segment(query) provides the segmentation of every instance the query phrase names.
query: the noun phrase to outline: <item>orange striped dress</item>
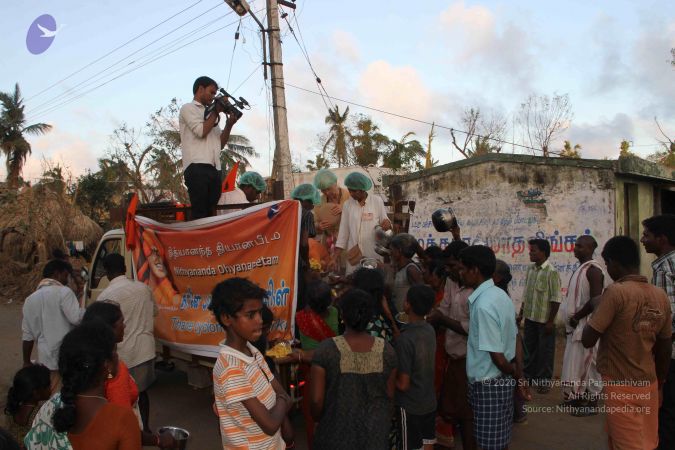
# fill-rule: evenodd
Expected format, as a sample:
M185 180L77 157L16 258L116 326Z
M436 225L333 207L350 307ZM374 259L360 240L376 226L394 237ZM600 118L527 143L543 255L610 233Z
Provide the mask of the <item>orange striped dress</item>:
M261 353L248 342L247 346L253 356L248 356L226 345L221 343L219 356L213 369L213 378L215 401L219 418L223 448L231 450L247 449L256 450L281 450L286 448L279 430L272 436L265 434L251 416L242 401L256 397L266 408L270 409L276 404L276 394L271 384L273 376Z

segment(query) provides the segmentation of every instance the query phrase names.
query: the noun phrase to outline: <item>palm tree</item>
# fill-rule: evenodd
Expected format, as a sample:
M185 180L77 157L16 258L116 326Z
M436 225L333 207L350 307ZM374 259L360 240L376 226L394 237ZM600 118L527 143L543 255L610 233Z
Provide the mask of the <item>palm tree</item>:
M308 171L317 171L324 168L329 168L330 166L329 162L323 154L317 154L314 160L308 160L305 166Z
M323 147L323 153L331 145L333 145L333 156L339 167L344 165L348 165L348 148L353 137L347 126L347 122L349 111L349 107L346 108L343 114L340 114L338 105L333 109L329 109L328 114L325 119L325 123L330 126L328 138Z
M31 152L31 144L26 140L25 135L41 135L52 129L51 125L40 123L26 125L23 101L18 83L15 86L14 93L8 93L0 92L0 101L2 108L0 115L0 146L6 158L7 176L7 181L10 187L16 188L23 167L28 156Z
M425 158L426 153L421 143L417 140L407 140L416 133L408 132L402 137L400 141L391 140L389 151L383 156L383 166L396 170L400 169L411 170L423 168L419 161L420 158Z
M242 173L246 171L246 167L250 167L251 164L248 158L256 158L260 156L255 150L248 138L242 135L230 135L227 146L227 150L221 151L221 165L223 168L228 167L232 167L236 161L240 161L239 172Z
M381 154L381 149L389 143L389 138L379 132L379 127L372 122L372 119L366 116L362 116L356 123L356 129L358 134L353 135L353 139L354 145L353 152L355 163L361 166L377 165Z

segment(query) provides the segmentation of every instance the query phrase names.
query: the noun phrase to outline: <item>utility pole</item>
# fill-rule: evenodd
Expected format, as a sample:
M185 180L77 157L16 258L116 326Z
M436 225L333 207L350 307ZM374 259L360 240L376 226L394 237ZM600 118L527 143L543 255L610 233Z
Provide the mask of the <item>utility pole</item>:
M276 181L283 181L284 198L288 199L294 184L292 176L290 150L288 132L287 114L283 73L282 54L277 0L267 0L267 21L269 37L269 63L271 70L271 82L274 128L275 148L271 178Z
M283 197L288 199L294 184L292 172L290 149L288 135L287 113L285 97L285 89L283 75L282 55L278 11L278 4L295 9L295 3L284 0L267 0L267 30L251 10L246 0L224 0L238 15L243 16L250 14L259 26L263 36L263 54L265 60L265 33L269 33L269 63L263 61L266 80L267 76L266 66L269 65L271 70L271 82L275 143L275 149L271 177L273 181L283 181Z

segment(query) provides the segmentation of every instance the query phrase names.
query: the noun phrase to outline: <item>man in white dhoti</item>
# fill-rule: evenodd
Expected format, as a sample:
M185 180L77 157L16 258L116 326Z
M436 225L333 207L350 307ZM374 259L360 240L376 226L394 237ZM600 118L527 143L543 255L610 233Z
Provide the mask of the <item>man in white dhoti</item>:
M588 235L583 235L576 240L574 254L579 261L580 265L570 278L566 298L561 308L566 327L566 341L561 378L564 401L565 405L574 407L571 414L577 416L597 414L596 408L598 397L602 389L602 382L601 377L596 368L597 345L589 349L584 348L581 341L583 328L589 319L592 312L591 299L601 295L603 290L610 282L603 269L597 261L593 260L593 254L598 245L593 237Z

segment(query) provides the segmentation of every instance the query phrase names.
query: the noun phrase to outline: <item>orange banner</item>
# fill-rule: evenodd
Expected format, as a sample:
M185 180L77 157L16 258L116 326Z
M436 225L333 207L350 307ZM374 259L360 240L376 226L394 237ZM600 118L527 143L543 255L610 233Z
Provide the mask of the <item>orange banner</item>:
M164 224L139 216L135 218L137 244L134 250L134 264L138 279L151 287L159 312L155 320L155 336L164 343L179 350L198 355L216 357L218 353L217 345L224 338L224 330L218 325L208 307L213 289L219 282L232 277L247 278L268 291L266 303L275 315L269 339L292 339L294 330L300 219L300 204L292 199L259 205L226 215L173 224Z

